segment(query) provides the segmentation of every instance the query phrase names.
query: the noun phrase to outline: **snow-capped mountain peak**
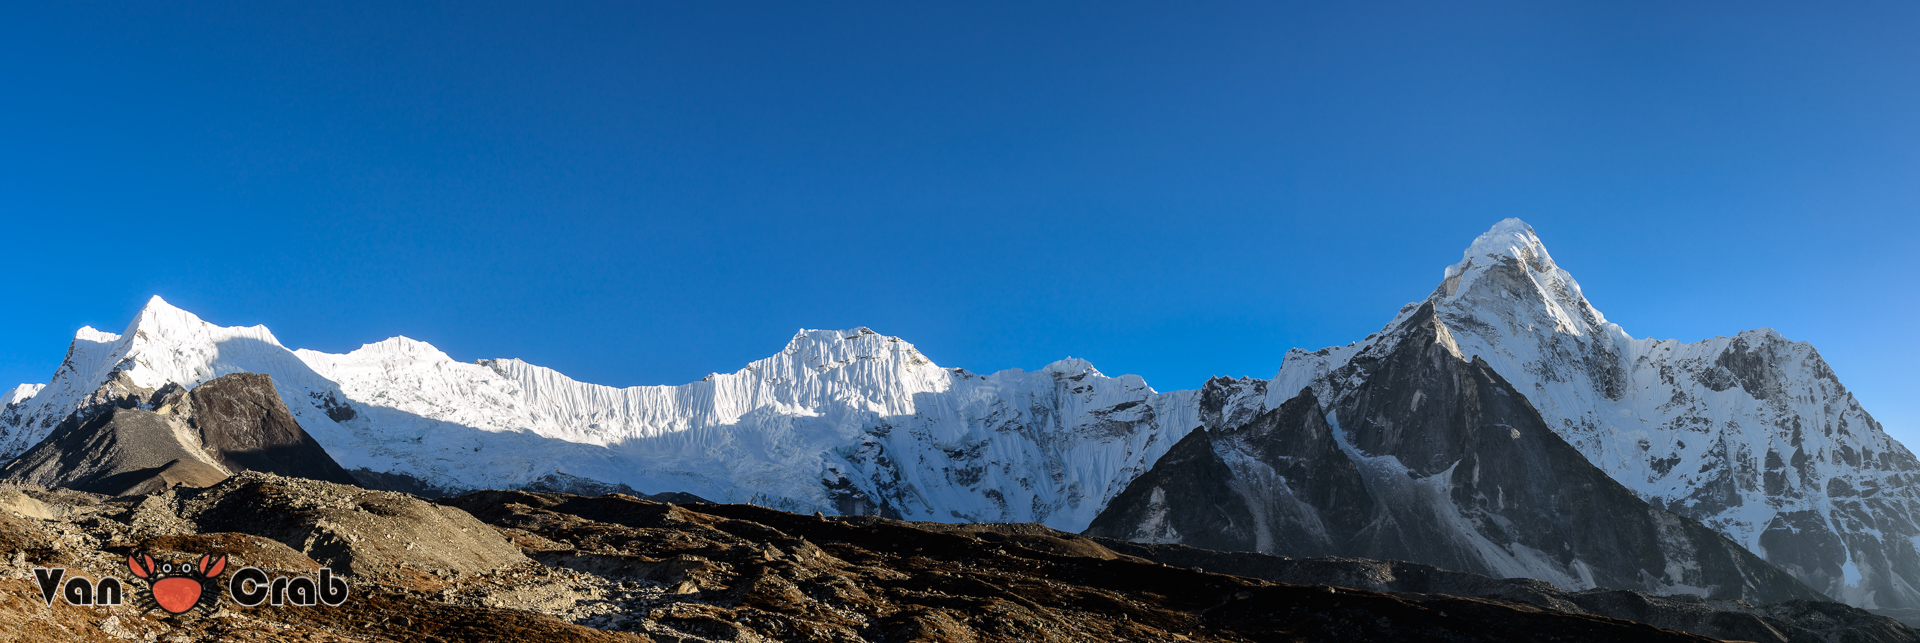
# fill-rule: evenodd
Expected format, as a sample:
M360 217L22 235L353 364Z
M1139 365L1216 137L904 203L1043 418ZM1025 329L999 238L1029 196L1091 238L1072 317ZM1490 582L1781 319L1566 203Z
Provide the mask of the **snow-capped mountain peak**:
M1460 262L1450 266L1434 297L1449 322L1472 319L1474 314L1504 316L1531 332L1545 330L1578 338L1621 332L1586 300L1576 279L1556 264L1532 228L1518 218L1502 221L1472 243Z
M0 395L0 409L25 402L35 396L44 388L45 384L21 384Z
M1475 239L1464 252L1462 261L1448 269L1446 276L1451 277L1467 264L1478 258L1509 257L1519 260L1537 272L1546 272L1556 268L1549 254L1532 227L1519 218L1509 218L1501 221Z
M0 457L13 458L44 436L71 413L121 398L141 398L170 382L189 388L224 374L244 370L239 364L252 362L261 356L281 355L283 360L292 359L264 326L227 328L210 324L156 296L147 301L123 333L117 335L83 326L76 334L64 362L51 381L4 418L10 428L0 440Z
M1193 392L1157 393L1136 376L1106 377L1084 360L1068 358L1031 372L1013 369L985 377L938 366L910 343L866 329L798 331L781 351L737 370L679 386L610 387L587 383L515 358L459 362L426 342L396 336L341 354L286 349L263 327L219 327L154 297L121 335L82 328L56 378L35 396L23 387L0 424L0 454L10 458L34 444L62 419L116 399L136 399L170 383L189 388L232 371L266 372L302 426L346 468L410 476L428 485L454 489L521 487L552 476L625 484L639 489L685 491L716 500L756 503L795 510L878 513L934 520L1032 520L1077 530L1114 494L1198 422Z
M369 356L374 355L404 355L422 359L438 361L452 361L452 358L429 343L403 336L395 336L387 339L362 345L349 353ZM317 354L316 352L305 349L298 349L295 354Z
M1610 476L1653 504L1702 521L1830 596L1861 606L1920 608L1920 555L1915 510L1920 508L1920 466L1909 451L1887 436L1838 381L1810 345L1790 341L1768 328L1693 343L1633 338L1591 306L1572 276L1556 264L1529 226L1510 218L1479 237L1426 301L1451 332L1462 355L1482 358L1530 400L1552 429ZM1362 378L1338 375L1356 356L1386 352L1404 335L1396 330L1421 305L1409 304L1381 331L1354 345L1289 352L1266 402L1276 408L1286 395L1309 385L1333 402Z

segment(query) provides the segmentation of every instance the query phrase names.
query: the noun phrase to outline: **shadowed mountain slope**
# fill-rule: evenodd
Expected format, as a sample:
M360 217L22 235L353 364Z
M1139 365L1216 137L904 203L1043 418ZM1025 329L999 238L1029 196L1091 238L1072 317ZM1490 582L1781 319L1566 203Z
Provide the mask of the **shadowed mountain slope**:
M1488 576L1537 578L1571 590L1605 587L1766 602L1825 598L1743 548L1694 521L1651 506L1605 475L1549 429L1524 398L1483 361L1465 359L1429 305L1408 317L1397 330L1403 341L1356 358L1347 371L1348 393L1326 408L1310 389L1243 425L1195 431L1120 494L1086 531L1087 535L1299 556L1341 556L1404 560Z

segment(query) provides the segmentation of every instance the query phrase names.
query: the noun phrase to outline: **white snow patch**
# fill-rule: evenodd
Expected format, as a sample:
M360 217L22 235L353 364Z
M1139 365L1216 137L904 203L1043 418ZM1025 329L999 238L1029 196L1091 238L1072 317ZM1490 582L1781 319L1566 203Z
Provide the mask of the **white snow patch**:
M39 393L46 386L43 384L21 384L0 395L0 408L25 402Z

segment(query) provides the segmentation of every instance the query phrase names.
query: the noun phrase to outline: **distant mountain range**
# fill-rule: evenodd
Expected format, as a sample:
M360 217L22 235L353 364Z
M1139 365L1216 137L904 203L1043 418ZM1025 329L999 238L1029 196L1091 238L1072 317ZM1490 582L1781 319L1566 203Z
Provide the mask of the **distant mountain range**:
M1524 223L1508 219L1477 239L1427 300L1407 305L1382 332L1348 346L1289 353L1274 380L1217 379L1199 391L1156 392L1137 376L1106 377L1082 359L985 375L939 367L905 341L868 330L799 332L782 352L738 371L679 386L615 388L577 382L549 369L510 359L460 363L424 343L397 336L342 355L286 349L264 327L216 327L155 297L120 335L81 328L52 380L0 395L0 460L17 459L56 432L119 409L151 410L164 388L189 389L231 373L264 373L300 426L362 484L432 491L494 488L671 490L789 510L955 522L1039 522L1063 530L1276 553L1399 555L1474 572L1542 578L1570 589L1604 586L1776 598L1811 589L1864 608L1920 608L1919 463L1860 408L1812 348L1763 329L1693 344L1632 338L1593 309ZM1151 508L1178 487L1200 499ZM1218 510L1230 525L1179 513Z

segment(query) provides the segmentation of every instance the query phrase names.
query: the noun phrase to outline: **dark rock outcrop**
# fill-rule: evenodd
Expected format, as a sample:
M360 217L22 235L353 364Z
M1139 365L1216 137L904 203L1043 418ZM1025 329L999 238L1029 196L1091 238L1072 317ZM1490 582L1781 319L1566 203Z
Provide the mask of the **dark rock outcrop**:
M1351 383L1335 400L1320 400L1310 389L1243 425L1195 431L1114 499L1085 533L1113 538L1295 556L1344 556L1411 561L1485 576L1539 578L1566 589L1615 588L1765 602L1826 598L1700 523L1651 506L1594 466L1546 426L1527 400L1481 360L1463 357L1429 304L1396 330L1401 338L1356 357L1335 376Z
M151 392L116 379L96 393L101 404L75 411L48 436L0 470L0 478L53 487L57 486L110 495L143 494L175 485L205 487L239 471L259 471L350 484L355 481L298 424L273 387L269 375L236 372L207 382L188 392L173 384Z
M302 429L275 389L270 375L255 373L235 373L203 383L191 391L192 413L189 421L197 429L201 448L230 472L257 471L344 484L354 484L354 478L334 461L316 441Z

